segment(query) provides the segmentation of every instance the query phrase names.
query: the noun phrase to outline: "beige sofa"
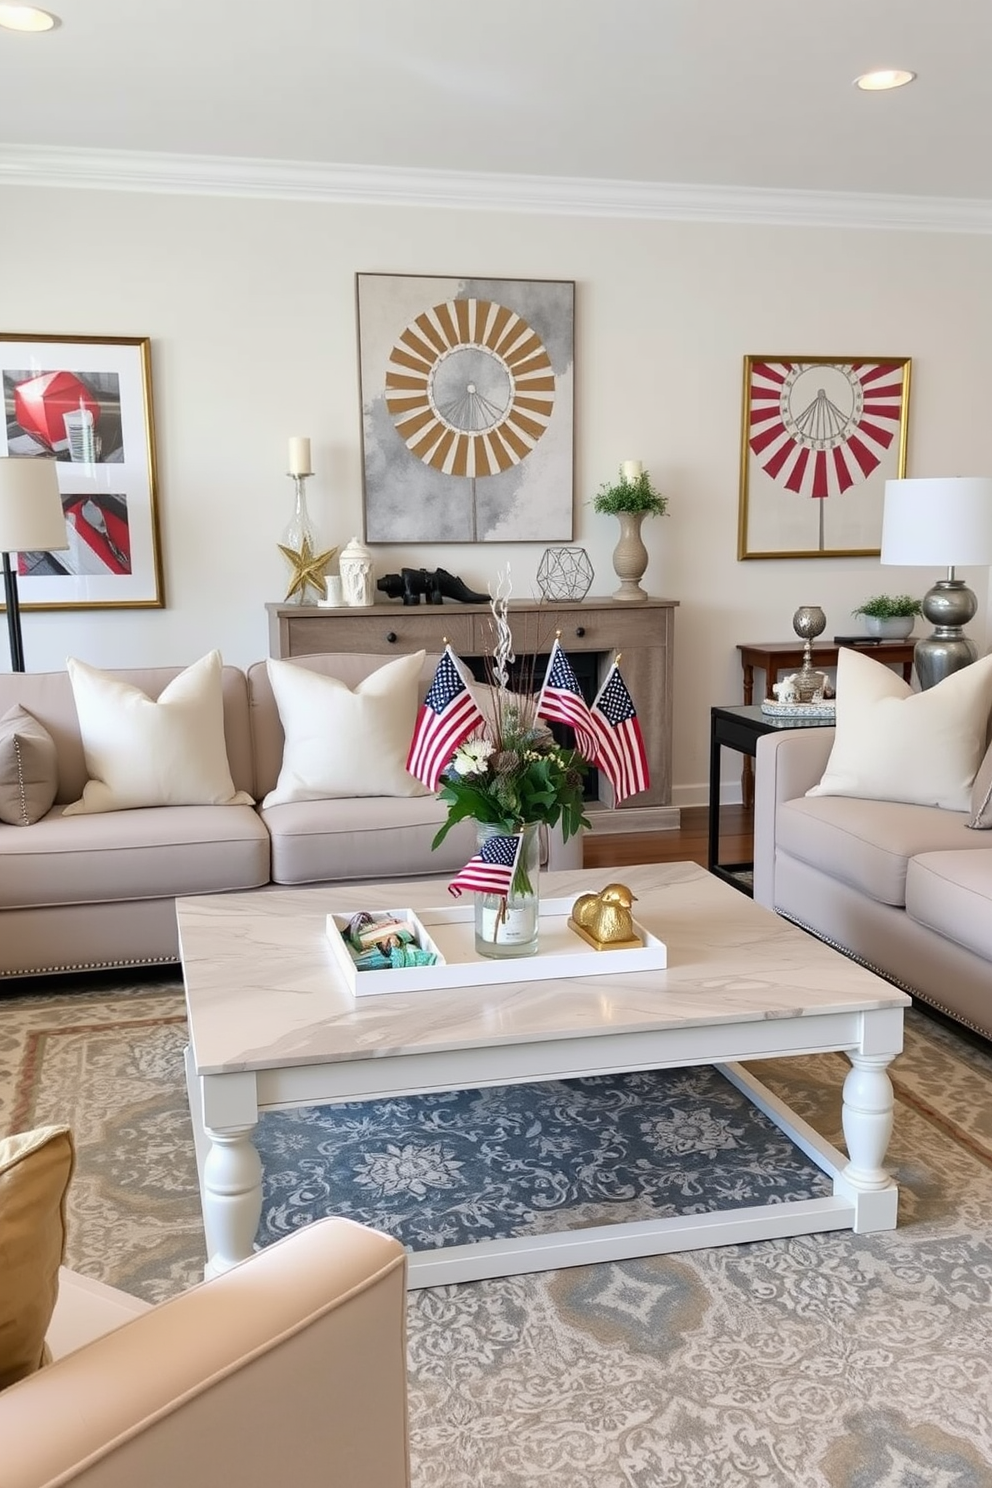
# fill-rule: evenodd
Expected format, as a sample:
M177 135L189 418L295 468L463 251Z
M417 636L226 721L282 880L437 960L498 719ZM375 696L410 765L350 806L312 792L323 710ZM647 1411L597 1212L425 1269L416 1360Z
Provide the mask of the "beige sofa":
M47 1342L56 1361L0 1393L0 1482L4 1488L176 1488L211 1488L228 1481L242 1488L270 1488L279 1482L406 1488L409 1483L405 1354L406 1254L394 1239L343 1219L324 1219L301 1228L227 1273L155 1308L65 1270Z
M17 702L35 716L52 734L58 751L58 792L53 810L28 828L0 823L0 977L171 963L179 959L174 903L178 896L266 886L452 875L468 860L476 843L471 823L459 824L435 853L430 844L447 811L432 794L407 798L370 797L285 804L266 809L245 805L160 807L63 817L62 806L81 797L87 775L72 689L67 672L0 674L0 715ZM223 668L224 727L233 784L259 802L275 785L282 756L283 732L263 661L245 671ZM337 677L351 686L383 665L383 656L328 654L294 658L292 664ZM110 674L156 698L182 668L116 670ZM581 841L545 833L542 861L550 867L581 866ZM422 670L421 694L428 688L439 658L427 656Z
M786 731L761 737L757 745L754 832L754 898L850 955L921 1000L992 1039L992 831L967 829L968 813L887 801L804 794L822 777L834 740L833 728Z

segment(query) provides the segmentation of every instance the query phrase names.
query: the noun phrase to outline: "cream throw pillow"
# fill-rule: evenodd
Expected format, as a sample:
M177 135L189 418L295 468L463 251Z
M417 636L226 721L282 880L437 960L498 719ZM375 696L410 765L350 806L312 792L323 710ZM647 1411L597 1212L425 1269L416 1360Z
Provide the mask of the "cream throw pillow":
M26 710L15 704L0 719L0 821L16 826L27 826L35 823L49 811L55 799L58 783L58 766L56 746L47 729Z
M346 797L411 797L429 793L424 786L406 771L406 761L420 705L420 677L426 653L422 651L394 659L365 678L353 691L342 681L275 658L266 663L285 737L283 760L276 787L263 798L263 808L293 802Z
M967 812L978 766L983 754L992 699L992 655L981 659L919 693L883 664L851 648L839 651L836 688L836 735L822 780L806 796L843 796L904 802Z
M33 1373L46 1361L45 1338L58 1295L58 1272L65 1255L65 1198L74 1167L74 1145L69 1127L50 1126L0 1139L0 1390ZM4 1456L0 1445L0 1464Z
M79 723L89 780L80 800L65 807L63 815L87 814L156 806L253 804L251 796L234 790L224 736L221 656L214 650L173 679L155 702L138 688L70 657L67 662Z

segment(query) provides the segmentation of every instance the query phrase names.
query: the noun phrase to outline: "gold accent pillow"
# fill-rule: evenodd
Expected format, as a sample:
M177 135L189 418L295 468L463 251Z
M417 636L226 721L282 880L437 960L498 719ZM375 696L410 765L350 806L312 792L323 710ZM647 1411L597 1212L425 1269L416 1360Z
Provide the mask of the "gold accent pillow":
M56 746L47 729L24 708L14 704L0 719L0 821L17 826L28 826L35 823L51 809L57 792L58 770Z
M45 1338L58 1295L58 1272L65 1256L65 1200L75 1161L74 1144L69 1127L48 1126L0 1139L0 1390L37 1371L46 1360Z

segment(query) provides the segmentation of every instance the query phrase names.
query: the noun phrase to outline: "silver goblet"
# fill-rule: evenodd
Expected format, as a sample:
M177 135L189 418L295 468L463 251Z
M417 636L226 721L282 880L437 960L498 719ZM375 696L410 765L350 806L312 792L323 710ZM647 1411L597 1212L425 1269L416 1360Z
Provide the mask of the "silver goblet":
M824 673L812 668L812 641L826 628L826 619L823 609L818 606L802 606L796 610L792 621L795 632L805 642L802 666L794 680L799 702L810 704L818 695L821 699L826 680Z

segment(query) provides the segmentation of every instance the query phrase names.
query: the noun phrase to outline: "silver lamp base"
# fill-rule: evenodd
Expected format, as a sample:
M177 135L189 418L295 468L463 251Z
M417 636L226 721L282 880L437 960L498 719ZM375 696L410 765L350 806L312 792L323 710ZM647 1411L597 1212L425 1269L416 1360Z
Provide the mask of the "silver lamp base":
M977 612L977 599L973 592L960 579L948 578L937 581L924 597L921 604L922 614L934 627L932 634L917 641L914 651L914 662L921 688L925 691L977 659L977 648L973 641L964 635L962 628Z

